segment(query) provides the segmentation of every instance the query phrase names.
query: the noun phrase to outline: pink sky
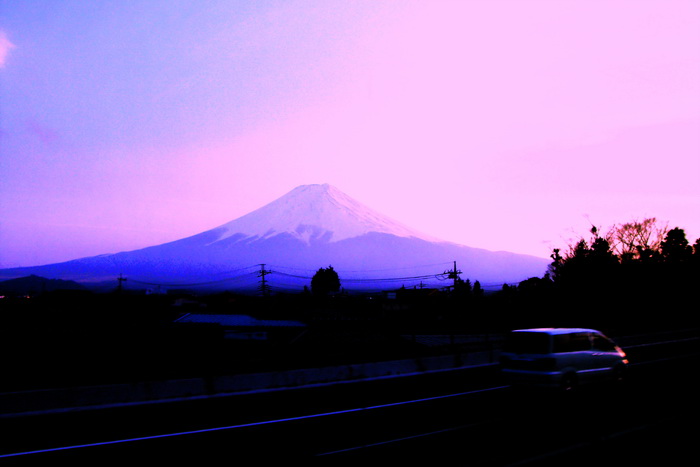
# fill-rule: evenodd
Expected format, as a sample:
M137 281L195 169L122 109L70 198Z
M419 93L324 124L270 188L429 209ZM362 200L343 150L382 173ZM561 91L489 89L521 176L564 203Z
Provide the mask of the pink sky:
M182 238L221 225L258 208L302 184L329 183L372 208L425 233L464 245L543 256L595 225L602 228L649 216L685 229L691 243L700 235L700 2L694 0L468 1L232 1L54 2L46 1L7 3L0 10L0 267L27 266L139 248Z

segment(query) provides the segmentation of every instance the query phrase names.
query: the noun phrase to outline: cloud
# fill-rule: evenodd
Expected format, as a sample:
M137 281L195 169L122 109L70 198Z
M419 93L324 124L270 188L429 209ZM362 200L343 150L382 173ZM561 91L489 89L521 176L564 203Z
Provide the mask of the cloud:
M4 31L0 30L0 68L4 67L8 56L11 49L17 47L8 39L7 35Z

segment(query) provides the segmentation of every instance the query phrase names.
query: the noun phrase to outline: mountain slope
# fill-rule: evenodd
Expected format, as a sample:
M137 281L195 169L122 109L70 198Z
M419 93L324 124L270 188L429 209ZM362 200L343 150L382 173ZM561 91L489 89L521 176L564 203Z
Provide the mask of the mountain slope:
M68 290L85 290L85 287L75 282L62 280L48 279L34 275L7 280L0 282L0 294L32 294L44 292L50 292L59 290L63 291Z
M548 263L545 259L505 252L493 252L438 240L411 229L361 204L330 185L304 185L296 188L287 194L259 209L221 226L181 240L137 250L36 267L0 270L0 278L20 277L31 274L84 282L113 281L122 273L129 278L128 285L206 284L212 287L229 288L256 287L259 281L256 272L262 262L275 272L267 278L283 286L298 287L318 268L332 265L346 280L343 287L352 288L352 278L358 278L357 288L391 287L411 284L381 282L385 277L410 277L443 273L456 260L464 278L488 283L516 282L530 277L543 275Z
M238 234L244 234L246 239L257 238L262 240L285 232L307 243L314 241L322 241L335 242L373 232L385 233L402 237L413 237L431 241L437 240L409 228L375 211L351 198L336 188L327 184L299 186L287 194L263 207L215 229L221 232L217 242Z

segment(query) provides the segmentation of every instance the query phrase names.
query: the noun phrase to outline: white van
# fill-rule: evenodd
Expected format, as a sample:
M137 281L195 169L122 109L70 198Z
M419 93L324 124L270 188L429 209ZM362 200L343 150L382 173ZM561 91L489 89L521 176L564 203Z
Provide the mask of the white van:
M610 339L597 330L583 328L539 328L515 330L508 334L500 360L502 373L510 384L552 387L568 390L574 389L577 385L598 380L618 380L622 378L628 365L628 361L624 352Z

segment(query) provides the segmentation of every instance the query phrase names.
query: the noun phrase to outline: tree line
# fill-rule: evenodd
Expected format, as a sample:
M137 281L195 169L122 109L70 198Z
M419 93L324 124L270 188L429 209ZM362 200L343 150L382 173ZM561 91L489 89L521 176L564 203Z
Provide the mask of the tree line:
M615 225L606 231L594 226L587 235L574 240L564 249L559 248L552 250L552 261L543 277L533 277L514 285L505 285L495 293L485 293L478 282L457 278L448 294L422 294L418 291L397 291L397 301L404 299L406 306L396 308L412 313L417 322L427 324L431 321L468 328L502 328L546 326L582 326L602 328L612 332L617 330L697 327L700 323L697 305L700 298L700 238L691 244L686 237L684 229L677 227L671 229L652 218ZM325 296L339 289L341 279L331 266L317 270L311 285L314 296Z
M552 261L544 277L527 279L514 288L504 287L503 294L515 296L523 303L539 307L552 323L572 324L581 321L618 326L644 323L647 327L685 327L698 325L698 300L700 293L700 237L691 245L683 228L676 227L671 229L652 218L612 226L605 232L593 225L588 237L581 237L571 243L566 250L554 249L551 257Z

